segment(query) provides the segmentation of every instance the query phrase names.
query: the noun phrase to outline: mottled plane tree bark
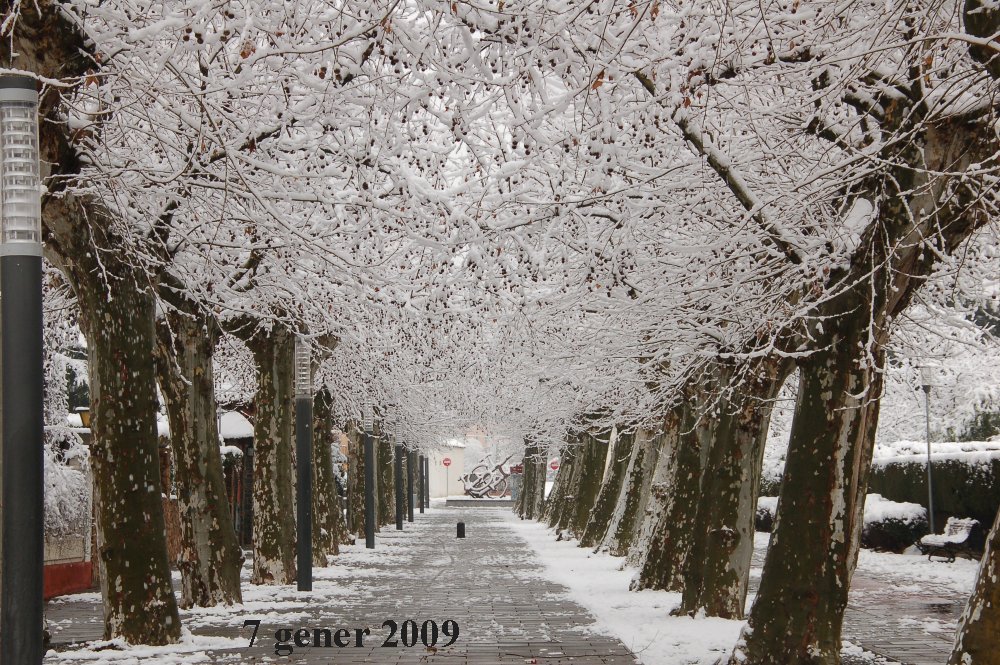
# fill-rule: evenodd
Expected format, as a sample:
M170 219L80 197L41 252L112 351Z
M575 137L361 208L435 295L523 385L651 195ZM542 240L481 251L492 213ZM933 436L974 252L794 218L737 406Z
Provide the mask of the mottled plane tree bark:
M257 368L258 380L254 403L253 566L251 580L253 584L289 584L295 581L296 572L294 523L288 520L295 514L293 474L294 388L293 365L294 333L283 325L275 324L268 330L255 325L232 330L234 334L242 339L253 355Z
M777 654L782 660L806 663L839 663L841 629L851 575L857 559L887 343L892 320L903 311L934 268L938 256L951 254L989 215L979 207L983 194L975 180L964 176L972 168L996 167L998 140L984 125L990 115L928 117L921 111L925 100L917 96L894 101L882 119L885 132L899 139L887 142L879 153L887 166L863 182L864 192L879 204L848 265L832 273L825 290L831 294L814 307L811 335L813 354L799 362L800 382L779 499L779 508L761 584L742 642L733 655L732 663L771 663Z
M625 556L633 546L648 499L662 441L662 434L654 434L648 430L642 429L636 433L619 495L618 501L601 547L615 556Z
M313 492L312 503L313 513L312 544L314 565L324 567L328 565L328 556L338 555L343 519L340 510L339 496L337 492L333 466L333 455L335 448L339 445L334 436L333 421L333 398L328 388L323 386L317 392L314 398L313 419Z
M580 537L580 547L593 547L602 542L607 532L617 505L625 474L629 464L635 439L635 431L622 432L618 431L608 453L610 459L599 492L598 497L591 512L586 526Z
M702 611L709 616L739 619L743 617L753 550L755 513L764 451L773 401L791 370L791 363L775 358L753 363L749 379L729 388L737 367L721 366L722 395L706 441L708 452L699 500L691 552L685 563L682 601L677 613L695 614Z
M94 481L98 563L104 609L104 638L120 637L132 643L164 644L176 641L181 633L176 601L171 586L160 489L156 426L155 370L152 353L155 344L153 283L128 253L130 245L115 231L112 215L94 199L66 194L66 188L81 171L81 162L70 138L60 94L72 94L73 88L50 86L40 100L39 142L43 178L54 176L41 203L46 258L59 267L73 287L80 307L82 328L88 344L92 424L91 465ZM91 57L93 45L57 2L44 0L19 6L16 20L0 44L0 57L8 66L72 84L99 66Z
M573 498L569 506L566 528L571 535L578 537L583 533L601 487L610 441L611 432L607 430L592 432L586 432L581 435L581 447L578 457L579 470L573 491Z
M707 421L694 405L695 391L687 391L682 417L673 420L677 429L675 433L666 432L661 447L660 457L667 455L670 462L665 470L667 475L661 482L653 485L654 514L649 517L656 520L651 526L647 541L641 543L645 550L639 575L632 585L633 589L660 589L679 591L683 588L683 571L693 537L698 498L701 486L703 463L701 430L707 426ZM671 446L668 450L663 450L664 445Z
M164 398L169 422L181 521L181 551L178 566L181 572L181 606L186 607L241 603L242 599L240 585L240 572L243 556L237 540L225 487L220 449L212 358L221 330L214 318L207 316L193 303L185 301L187 312L172 308L157 320L156 364L161 392ZM181 297L176 291L170 297Z
M577 459L580 447L577 435L569 434L561 449L559 460L559 466L550 495L544 509L544 517L550 528L564 529L568 520L568 515L572 502L572 495L578 471Z

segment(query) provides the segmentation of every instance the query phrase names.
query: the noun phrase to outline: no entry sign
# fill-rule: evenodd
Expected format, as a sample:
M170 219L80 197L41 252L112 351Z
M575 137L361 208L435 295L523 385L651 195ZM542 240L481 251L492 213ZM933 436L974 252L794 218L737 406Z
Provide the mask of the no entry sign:
M550 462L549 467L554 471L558 470L560 465L559 466L559 461L554 459Z
M443 466L448 467L451 465L452 461L449 457L444 457L442 461Z

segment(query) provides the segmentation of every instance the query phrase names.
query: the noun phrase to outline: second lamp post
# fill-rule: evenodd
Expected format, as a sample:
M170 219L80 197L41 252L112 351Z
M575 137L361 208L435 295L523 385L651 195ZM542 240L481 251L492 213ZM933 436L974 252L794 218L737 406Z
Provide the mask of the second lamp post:
M296 338L294 359L295 369L295 397L296 463L297 511L297 587L299 591L312 591L312 398L311 361L309 344L301 338Z
M363 409L364 445L364 486L365 538L366 548L375 549L375 459L373 435L373 407L371 403L366 401Z

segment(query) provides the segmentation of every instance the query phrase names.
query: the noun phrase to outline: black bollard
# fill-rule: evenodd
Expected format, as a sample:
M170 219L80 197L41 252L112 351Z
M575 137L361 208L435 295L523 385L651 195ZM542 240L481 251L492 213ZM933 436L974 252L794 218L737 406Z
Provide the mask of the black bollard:
M457 538L465 539L465 522L457 522Z

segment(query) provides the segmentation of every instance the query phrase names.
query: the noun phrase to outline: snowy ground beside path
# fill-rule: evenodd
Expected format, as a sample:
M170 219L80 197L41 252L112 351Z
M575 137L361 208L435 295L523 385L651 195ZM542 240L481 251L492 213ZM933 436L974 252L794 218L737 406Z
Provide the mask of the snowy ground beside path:
M554 532L539 522L521 520L510 514L509 521L512 529L530 543L544 565L546 578L568 587L570 598L588 609L595 617L594 631L614 635L630 648L645 665L679 665L685 663L711 664L732 650L744 622L713 618L670 617L669 612L680 603L680 594L647 590L636 592L629 591L630 582L636 571L623 565L625 559L604 554L595 554L590 549L578 547L574 540L556 541Z
M530 543L545 567L546 578L568 587L570 598L590 611L597 620L591 629L598 633L614 635L630 648L645 665L674 665L682 663L713 665L719 658L729 654L745 622L711 618L674 617L669 614L680 602L680 594L657 591L629 592L629 585L637 571L624 565L624 559L578 547L575 540L557 541L554 531L539 523L519 520L511 514L508 519L512 529ZM927 561L926 557L882 553L862 550L847 619L854 613L854 623L867 622L884 607L884 624L865 626L875 632L891 633L888 637L899 638L910 634L917 641L930 636L950 640L955 630L954 612L943 620L930 616L917 604L903 605L903 599L908 593L939 594L942 602L960 606L972 590L978 562L959 559L953 565ZM895 662L868 652L848 640L848 623L842 655L846 663L888 663ZM752 589L756 589L770 534L758 533L755 537L754 567L751 572ZM901 604L890 610L889 597ZM858 610L859 605L872 610L872 615ZM752 593L746 604L749 610L753 600Z

